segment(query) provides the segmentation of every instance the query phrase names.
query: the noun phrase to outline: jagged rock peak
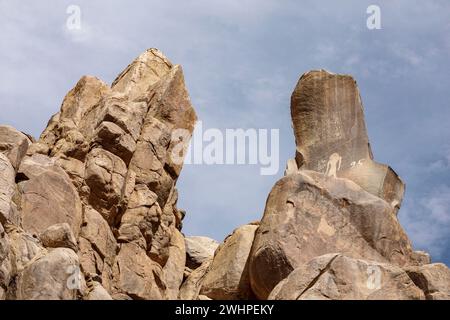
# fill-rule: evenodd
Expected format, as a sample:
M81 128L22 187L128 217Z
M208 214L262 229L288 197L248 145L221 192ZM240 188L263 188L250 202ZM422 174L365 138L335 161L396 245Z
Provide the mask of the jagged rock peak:
M133 61L117 78L111 86L92 76L83 76L67 94L58 113L53 116L38 140L33 143L24 135L9 127L0 127L0 165L4 168L0 182L1 235L0 242L0 298L43 299L92 299L101 297L107 299L166 299L177 298L185 270L186 253L184 239L180 231L185 213L177 208L176 183L182 167L184 154L196 121L196 115L185 86L182 67L172 64L158 49L149 49ZM73 270L72 285L67 285L66 268ZM182 130L185 135L172 135L178 130ZM58 271L59 265L65 266L63 271Z

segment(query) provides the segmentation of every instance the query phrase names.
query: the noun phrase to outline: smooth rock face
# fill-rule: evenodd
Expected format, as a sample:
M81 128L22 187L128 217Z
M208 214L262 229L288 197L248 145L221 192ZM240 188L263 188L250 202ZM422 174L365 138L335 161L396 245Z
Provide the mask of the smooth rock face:
M255 238L250 259L250 275L252 288L259 298L265 299L276 284L287 276L291 271L315 257L329 253L340 252L355 258L372 260L382 262L390 262L399 266L414 263L410 242L401 227L389 204L367 192L351 181L346 179L328 177L313 171L300 171L278 181L272 190L267 201L264 216Z
M27 266L19 276L17 283L17 299L22 300L72 300L76 298L77 289L79 288L80 279L78 259L77 255L73 250L64 248L58 248L52 250L43 257L36 260L31 264Z
M419 267L415 266L411 266L405 269L408 275L419 288L423 290L428 300L450 300L450 269L442 263L434 263L432 264L427 264Z
M213 257L215 252L219 245L219 243L215 240L207 237L199 236L189 236L185 238L186 252L186 266L192 269L195 269L201 265L205 261Z
M291 113L297 147L296 152L296 159L298 168L320 172L328 176L347 178L355 182L367 191L385 200L398 210L402 202L404 190L404 184L393 170L387 166L374 162L367 134L362 103L356 82L351 76L333 74L323 70L306 72L300 79L291 97Z
M250 288L250 284L248 272L248 260L254 237L258 226L256 225L245 225L235 230L217 250L210 266L203 281L200 294L216 300L230 300L247 299L251 298L253 294Z
M306 264L299 266L275 287L271 293L268 299L283 300L412 300L424 300L424 294L413 282L401 268L388 264L350 258L341 254L329 254L317 257Z

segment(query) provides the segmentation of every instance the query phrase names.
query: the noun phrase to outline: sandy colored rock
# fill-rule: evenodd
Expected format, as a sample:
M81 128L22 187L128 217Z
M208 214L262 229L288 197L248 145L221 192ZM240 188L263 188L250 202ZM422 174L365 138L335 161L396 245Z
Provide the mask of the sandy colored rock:
M206 237L200 236L189 236L185 238L186 252L186 257L187 261L186 264L188 268L195 269L201 265L205 261L212 258L219 244L216 240Z
M81 282L79 269L78 258L76 254L73 250L65 248L57 248L52 250L47 254L39 258L32 263L26 266L22 273L21 272L17 280L17 299L24 300L72 300L76 298L76 294Z
M60 111L51 118L47 127L41 135L38 142L40 146L35 146L37 153L48 148L47 154L58 157L63 156L84 160L89 148L88 140L93 131L98 119L94 118L83 126L82 121L89 114L93 114L92 110L99 111L98 105L101 100L110 92L110 88L103 82L95 77L85 76L80 79L76 85L65 97Z
M28 147L32 143L26 135L12 127L7 125L0 125L0 153L6 155L13 167L17 170L22 159L26 154Z
M12 199L16 190L15 177L15 171L8 158L4 154L0 153L0 213L0 223L12 223L18 225L19 223L18 219L14 214L15 206L12 202Z
M101 284L97 282L93 282L85 299L86 300L112 300L112 298L106 290Z
M47 253L47 251L41 244L37 238L33 237L27 233L15 228L15 229L9 232L10 246L10 253L11 261L14 273L15 274L22 272L23 269L33 261Z
M201 291L203 281L212 261L212 257L202 263L202 265L191 272L187 278L183 283L180 289L179 294L179 300L195 300L199 297L200 289Z
M105 219L95 210L90 207L85 207L84 212L84 219L79 240L79 251L78 253L82 269L85 274L102 276L107 280L111 278L112 267L117 250L117 243L113 233Z
M284 177L275 184L267 200L264 216L255 238L250 260L250 277L253 290L260 299L265 299L273 288L293 270L317 256L329 253L340 252L355 258L372 260L382 262L390 262L399 266L415 263L412 257L412 250L409 240L400 225L396 216L392 214L392 207L381 199L367 192L353 182L347 179L327 177L314 171L299 171L298 173Z
M78 194L67 175L63 171L59 172L51 167L48 169L42 168L42 173L30 175L28 170L23 171L32 178L19 184L19 188L21 193L22 223L24 230L32 234L38 235L52 225L60 223L68 223L72 229L75 236L79 234L82 216L81 202Z
M428 300L450 300L450 269L442 263L435 263L419 266L410 266L404 269L413 281L425 294Z
M139 96L144 92L145 92L154 84L159 81L161 77L168 73L173 67L172 63L157 49L151 48L142 54L129 65L114 81L112 85L112 89L117 92L123 93L127 95L132 99Z
M280 300L424 300L424 294L411 280L401 268L388 264L350 258L340 254L327 254L313 259L308 263L298 267L285 279L276 286L270 294L269 299Z
M86 164L86 183L90 188L91 194L90 192L89 202L95 209L99 211L108 222L112 223L115 217L118 203L120 201L127 171L126 166L122 159L107 151L99 148L96 148L89 153Z
M374 162L365 124L363 107L356 82L351 76L334 74L323 70L313 70L302 75L291 97L291 114L297 148L296 153L297 168L321 172L328 176L347 178L355 182L365 190L385 200L395 208L395 213L399 209L403 198L404 184L394 171L390 167Z
M165 289L166 291L166 286L164 282L163 270L159 264L151 260L146 254L144 250L135 244L131 243L124 243L122 246L115 260L113 268L113 294L124 294L133 299L157 300L166 299Z
M77 241L75 237L69 224L65 223L56 224L49 227L42 233L38 236L44 246L48 248L52 248L63 247L73 249L76 253L77 249Z
M254 297L250 287L250 283L248 271L248 260L256 231L259 227L255 225L245 225L236 229L219 247L216 251L214 258L203 281L200 293L216 300L231 300L248 299Z
M0 300L4 300L6 297L6 291L10 280L12 268L10 258L10 247L9 238L0 222Z
M183 279L184 271L186 260L186 254L184 238L182 234L176 229L171 232L172 234L170 244L169 252L169 256L167 261L163 268L164 280L166 284L167 289L166 290L167 299L176 300L178 296L179 292Z

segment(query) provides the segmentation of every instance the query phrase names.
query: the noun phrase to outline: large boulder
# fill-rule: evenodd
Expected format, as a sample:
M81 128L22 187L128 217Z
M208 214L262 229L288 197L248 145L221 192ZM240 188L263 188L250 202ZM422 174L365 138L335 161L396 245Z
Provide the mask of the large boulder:
M409 276L413 281L425 294L427 299L432 300L450 300L450 269L445 265L441 263L435 263L419 266L410 266L405 269Z
M186 266L191 269L195 269L201 265L205 261L213 257L215 252L219 245L219 243L215 240L207 237L201 236L185 236L186 256Z
M67 223L72 229L75 236L78 236L80 229L82 217L82 205L78 194L70 179L63 169L56 165L52 159L40 155L36 155L23 161L19 171L26 179L18 184L21 195L21 216L23 229L32 234L38 235L54 224L63 223Z
M181 300L197 300L205 277L212 262L212 258L206 260L197 268L190 273L184 281L180 289L178 298Z
M250 287L250 283L248 271L248 259L253 242L256 230L258 229L258 225L244 225L233 232L218 248L211 264L202 283L200 294L216 300L230 300L249 299L254 296Z
M250 257L250 277L253 290L259 298L265 299L273 288L293 270L317 256L329 253L338 252L360 259L366 259L381 262L389 262L401 266L415 263L410 243L390 205L385 201L367 192L355 183L347 179L328 177L320 173L302 170L295 174L288 175L276 183L268 198L263 218L257 232Z
M26 135L12 127L7 125L0 125L0 153L6 155L13 167L17 170L22 159L26 154L28 148L32 143L30 139Z
M44 255L25 267L25 269L19 274L16 285L17 285L16 298L20 300L72 300L76 298L81 282L78 258L76 254L73 250L65 248L56 248Z
M419 289L402 269L393 265L365 260L353 259L341 254L327 254L313 259L307 263L298 267L276 286L270 294L268 299L283 300L424 300L424 293Z

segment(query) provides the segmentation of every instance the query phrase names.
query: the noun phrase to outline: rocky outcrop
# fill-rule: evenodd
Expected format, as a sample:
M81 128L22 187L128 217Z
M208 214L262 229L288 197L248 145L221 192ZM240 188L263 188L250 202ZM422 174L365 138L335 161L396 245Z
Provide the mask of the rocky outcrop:
M195 269L201 265L205 261L213 257L215 252L219 245L219 243L215 240L207 237L199 236L185 236L186 256L186 266L191 269Z
M216 300L237 300L242 299L246 300L253 297L248 276L248 259L254 238L255 233L258 227L257 225L244 225L233 232L217 249L211 264L203 280L200 294Z
M400 266L415 263L410 243L393 212L392 207L383 200L370 194L349 179L325 177L318 172L303 170L295 174L288 175L276 183L268 198L264 215L253 245L250 263L250 271L253 291L261 298L266 298L274 286L299 266L318 256L329 253L338 252L360 259L366 259L381 262L390 262Z
M300 79L291 97L291 113L296 143L296 156L287 163L285 177L278 181L270 192L260 226L256 233L249 259L249 273L252 291L260 299L408 299L431 299L446 296L447 285L436 287L439 278L446 285L447 266L432 267L428 254L413 249L397 218L397 213L403 200L404 184L391 168L374 161L365 126L363 108L356 83L351 76L333 74L323 70L306 72ZM379 271L379 288L376 290L366 285L368 268Z
M450 300L450 269L442 263L434 263L432 264L427 264L420 266L411 266L405 269L408 275L419 288L422 289L426 296L430 300Z
M86 300L171 299L205 300L220 299L450 299L450 271L445 265L433 263L426 252L414 251L397 218L405 187L402 181L389 166L375 162L369 143L359 91L352 77L333 74L322 70L308 72L301 77L292 95L291 112L296 143L295 158L288 161L284 177L278 181L270 192L262 220L239 227L221 243L205 237L185 237L181 232L185 212L177 208L178 193L176 185L196 119L184 82L182 67L173 64L156 49L149 49L129 65L110 86L95 77L85 76L67 94L58 113L53 116L37 141L9 126L0 126L0 299L82 299Z
M404 270L394 265L350 258L341 254L328 254L314 258L304 265L299 266L275 287L270 294L269 299L282 300L424 300L424 294L412 281Z
M296 143L296 163L298 168L320 172L327 176L346 178L355 182L368 192L383 199L396 209L400 207L404 191L404 184L390 167L374 162L365 124L363 108L358 88L355 81L351 76L334 74L323 70L306 72L300 79L291 97L291 113Z
M185 87L181 66L173 65L158 49L149 49L129 65L110 86L95 77L84 76L65 97L59 112L52 117L40 138L36 141L8 126L0 126L0 165L2 172L0 179L0 298L13 299L168 299L177 297L184 276L186 253L183 236L180 232L184 213L176 207L178 194L175 186L182 167L184 154L197 119Z

